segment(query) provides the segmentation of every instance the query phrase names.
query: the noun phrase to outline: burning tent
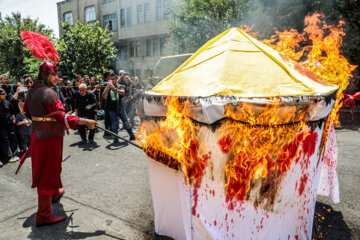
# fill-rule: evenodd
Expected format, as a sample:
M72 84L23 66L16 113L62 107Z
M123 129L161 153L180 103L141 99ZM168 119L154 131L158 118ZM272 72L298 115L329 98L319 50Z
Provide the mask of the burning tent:
M147 118L141 129L140 138L145 154L149 156L149 173L155 213L155 229L157 233L180 239L310 239L318 184L327 134L324 133L327 118L335 103L337 86L326 82L312 72L281 55L237 28L232 28L219 35L207 43L174 72L144 95L144 107Z

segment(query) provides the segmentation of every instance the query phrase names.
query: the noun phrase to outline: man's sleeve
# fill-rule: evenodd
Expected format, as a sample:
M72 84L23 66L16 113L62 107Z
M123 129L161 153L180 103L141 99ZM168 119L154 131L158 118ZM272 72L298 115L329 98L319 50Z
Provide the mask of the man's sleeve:
M77 125L76 124L79 119L79 117L74 116L66 114L65 109L59 98L57 98L57 96L55 92L49 89L49 91L45 94L49 94L48 98L49 98L46 105L46 108L50 114L54 112L56 112L57 113L51 117L56 118L57 122L64 126L64 127L73 129L73 130L77 129Z

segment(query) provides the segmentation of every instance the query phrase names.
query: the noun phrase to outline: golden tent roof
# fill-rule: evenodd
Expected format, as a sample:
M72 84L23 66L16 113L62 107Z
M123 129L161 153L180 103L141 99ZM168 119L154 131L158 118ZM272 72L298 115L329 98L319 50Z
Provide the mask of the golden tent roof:
M250 36L238 28L231 28L212 39L203 46L175 71L164 79L151 90L152 93L163 95L176 96L203 97L217 95L248 97L300 96L305 96L320 95L332 93L338 89L338 86L329 84L310 71L282 56L279 53Z

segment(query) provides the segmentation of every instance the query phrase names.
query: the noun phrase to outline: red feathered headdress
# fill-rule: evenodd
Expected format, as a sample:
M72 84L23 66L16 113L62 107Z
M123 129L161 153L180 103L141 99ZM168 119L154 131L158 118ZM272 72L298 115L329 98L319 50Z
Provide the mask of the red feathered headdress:
M38 58L42 60L49 60L55 63L59 62L60 59L56 50L53 46L51 42L44 36L40 34L34 32L30 32L24 31L19 35L21 35L23 42L24 45L30 50L34 57Z

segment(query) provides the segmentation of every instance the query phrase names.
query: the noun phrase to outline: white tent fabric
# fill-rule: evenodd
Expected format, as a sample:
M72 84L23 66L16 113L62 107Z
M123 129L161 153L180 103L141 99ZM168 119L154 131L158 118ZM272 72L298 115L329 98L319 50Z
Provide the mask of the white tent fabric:
M338 149L337 145L334 125L332 125L330 131L328 135L327 143L324 156L322 168L320 177L320 181L318 191L318 195L323 195L329 197L333 203L340 203L339 190L339 184L336 170L337 164Z
M294 162L285 176L281 176L276 180L281 182L272 208L267 207L269 202L264 201L254 208L254 199L259 199L256 187L250 194L249 199L242 203L237 202L234 208L230 207L226 199L224 187L224 168L226 161L220 151L211 145L211 139L216 137L216 133L209 131L205 134L203 129L202 136L210 142L214 167L213 173L207 169L199 189L195 190L186 184L183 173L176 171L150 159L148 163L150 180L155 216L155 230L158 234L168 236L177 239L297 239L311 239L313 219L317 192L319 185L320 175L326 176L323 171L327 170L319 159L319 149L323 127L315 129L319 137L316 143L316 151L309 157L310 165L305 169L303 163L308 161L302 157L298 163ZM302 181L305 173L308 177L304 185ZM193 209L196 204L196 211L194 216ZM299 193L302 186L303 195ZM330 131L330 139L334 132ZM325 186L330 182L324 181ZM333 140L328 143L333 145Z

